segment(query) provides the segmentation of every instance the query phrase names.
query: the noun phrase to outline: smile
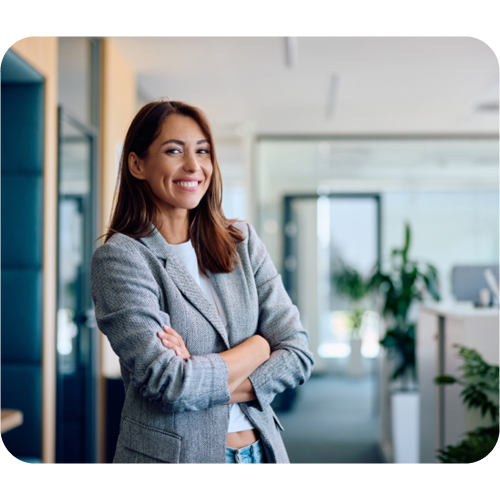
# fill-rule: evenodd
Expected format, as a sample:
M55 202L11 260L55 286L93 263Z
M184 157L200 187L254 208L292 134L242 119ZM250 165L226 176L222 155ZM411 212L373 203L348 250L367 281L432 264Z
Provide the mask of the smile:
M196 191L200 185L202 181L174 181L174 184L181 189L187 191Z

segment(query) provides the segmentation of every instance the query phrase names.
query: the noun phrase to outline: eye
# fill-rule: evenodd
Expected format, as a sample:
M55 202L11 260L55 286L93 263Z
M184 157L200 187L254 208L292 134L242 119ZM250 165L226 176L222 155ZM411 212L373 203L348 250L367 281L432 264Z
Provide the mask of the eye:
M180 150L177 148L174 148L166 150L166 153L171 153L173 154L180 153Z
M211 152L207 149L205 148L201 148L203 149L198 150L198 154L208 154Z

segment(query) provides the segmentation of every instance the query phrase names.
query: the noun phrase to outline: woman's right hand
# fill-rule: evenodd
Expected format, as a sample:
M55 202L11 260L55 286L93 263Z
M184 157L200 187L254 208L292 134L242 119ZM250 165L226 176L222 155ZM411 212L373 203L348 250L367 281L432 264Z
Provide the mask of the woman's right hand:
M158 337L160 338L164 346L173 350L176 354L176 355L181 357L185 360L191 357L190 353L187 349L181 336L172 328L166 325L162 325L164 330L165 331L157 332Z

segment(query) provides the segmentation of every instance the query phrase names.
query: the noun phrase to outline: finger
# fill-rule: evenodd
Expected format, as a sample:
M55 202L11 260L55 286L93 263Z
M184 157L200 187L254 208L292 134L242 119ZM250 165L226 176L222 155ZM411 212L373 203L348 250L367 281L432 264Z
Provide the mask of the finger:
M163 345L173 350L177 350L181 349L181 347L165 338L161 339Z
M178 339L178 344L185 347L184 341L178 332L176 332L173 328L166 325L163 325L163 328L165 332L171 335L172 335Z
M166 333L166 332L162 330L162 331L157 332L157 335L161 338L168 338L169 335L172 338L176 338L170 333Z
M174 335L175 337L179 342L179 345L180 343L183 347L185 345L184 342L183 338L180 336L181 335L174 330L172 329L167 333Z
M170 347L174 345L178 347L182 347L177 344L175 337L164 332L157 332L156 334L160 339L163 345L166 346Z
M164 331L172 335L179 336L180 338L180 336L173 328L168 326L169 325L163 325L163 327Z
M164 346L170 348L176 352L176 355L181 356L184 360L189 358L190 355L186 348L183 340L181 336L172 328L167 325L162 325L164 331L157 332L157 334L161 339Z
M174 351L177 356L182 356L181 351L179 347L174 345L170 342L166 341L168 340L163 339L162 342L164 346Z
M177 346L180 348L182 348L183 347L176 337L172 336L174 335L165 334L164 339Z

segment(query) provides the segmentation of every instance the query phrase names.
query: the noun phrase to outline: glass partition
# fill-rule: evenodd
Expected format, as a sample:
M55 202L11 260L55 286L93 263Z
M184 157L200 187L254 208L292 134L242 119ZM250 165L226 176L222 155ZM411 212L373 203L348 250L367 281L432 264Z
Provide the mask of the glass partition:
M96 158L96 132L60 109L59 114L59 192L58 215L58 298L57 321L57 417L56 456L57 462L71 463L96 462L96 422L98 351L96 323L90 291L90 261L96 236L94 220L95 214L95 191L92 187L95 180Z

